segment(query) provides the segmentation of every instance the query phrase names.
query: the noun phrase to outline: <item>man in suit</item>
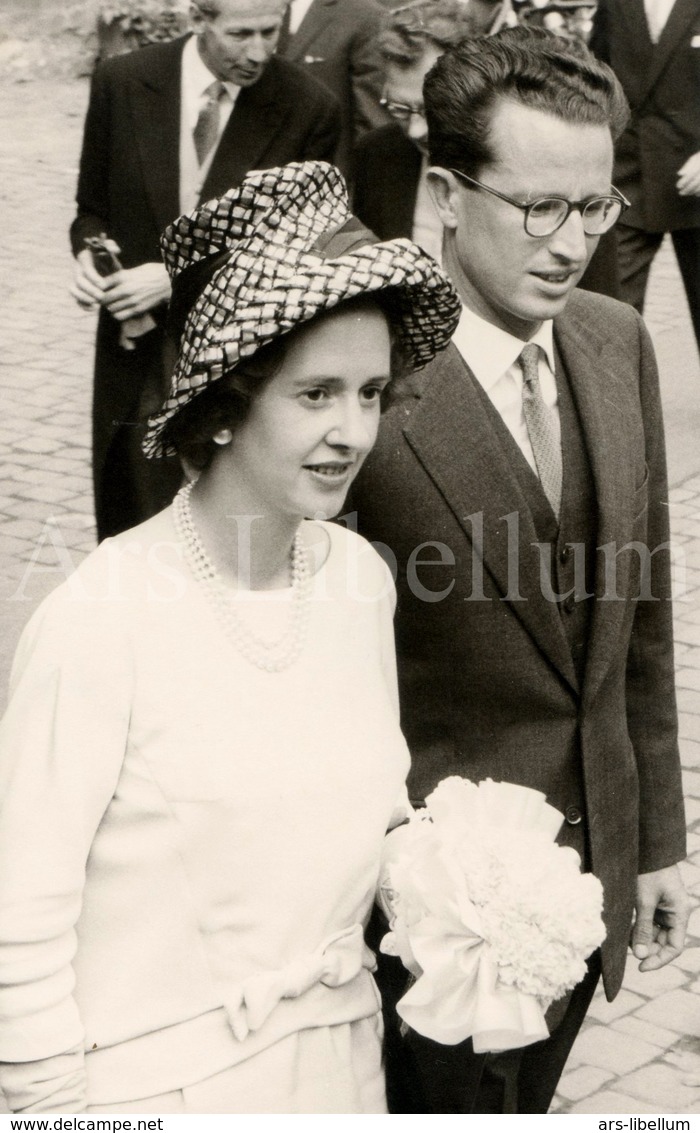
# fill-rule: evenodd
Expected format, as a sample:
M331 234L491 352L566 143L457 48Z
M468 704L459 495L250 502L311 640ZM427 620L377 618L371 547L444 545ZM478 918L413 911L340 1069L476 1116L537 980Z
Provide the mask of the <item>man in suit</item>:
M684 283L697 340L700 345L700 0L600 0L590 41L593 51L613 67L631 104L631 122L618 143L614 180L632 203L617 231L622 297L642 311L650 266L666 232L670 232Z
M200 0L191 6L196 35L109 60L96 71L87 114L77 194L78 211L70 233L77 264L73 293L83 307L100 306L96 348L93 418L93 466L98 538L103 539L143 520L168 504L181 478L177 463L147 461L139 451L144 418L162 402L171 364L163 325L170 285L160 257L159 234L177 215L241 182L248 171L311 158L331 160L340 134L339 112L333 96L298 67L273 55L285 9L285 0ZM104 279L94 269L88 241L104 233L118 247L123 269Z
M383 103L394 121L363 136L356 150L353 202L355 214L381 239L409 236L439 261L441 253L442 228L428 189L428 129L424 112L423 85L426 75L445 48L467 36L494 34L504 26L513 26L510 4L468 0L425 0L390 14L379 41L385 74ZM580 284L587 289L619 298L615 232L604 236Z
M333 160L345 175L350 175L353 149L360 137L367 131L386 123L387 117L379 104L382 80L381 62L377 48L377 37L384 12L376 0L291 0L286 21L280 36L278 52L324 84L338 101L341 113L341 134Z
M385 547L398 575L396 628L403 727L412 753L410 795L418 805L445 775L515 782L541 791L565 818L558 841L573 848L604 885L607 938L581 984L548 1012L549 1039L520 1050L476 1056L470 1042L443 1047L410 1031L386 1050L390 1095L395 1112L546 1112L601 970L609 998L620 989L633 920L633 950L645 972L668 962L681 950L689 911L677 864L686 851L674 690L666 473L658 381L652 349L640 317L628 305L575 289L600 235L616 220L622 205L610 183L614 140L626 118L625 98L609 68L537 30L517 28L446 51L425 80L432 190L445 231L443 262L464 303L462 319L449 350L412 381L404 398L389 411L352 495L360 531ZM405 986L397 961L386 957L381 978L387 1003Z

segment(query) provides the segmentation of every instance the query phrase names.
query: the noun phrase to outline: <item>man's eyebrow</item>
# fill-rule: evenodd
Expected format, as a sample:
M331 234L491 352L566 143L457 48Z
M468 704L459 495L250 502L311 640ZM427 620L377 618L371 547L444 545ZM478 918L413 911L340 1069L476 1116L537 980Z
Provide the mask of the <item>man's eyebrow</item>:
M279 27L282 20L276 20L272 23L264 26L260 28L256 28L248 25L241 25L228 29L230 34L254 34L259 31L262 34L275 32Z

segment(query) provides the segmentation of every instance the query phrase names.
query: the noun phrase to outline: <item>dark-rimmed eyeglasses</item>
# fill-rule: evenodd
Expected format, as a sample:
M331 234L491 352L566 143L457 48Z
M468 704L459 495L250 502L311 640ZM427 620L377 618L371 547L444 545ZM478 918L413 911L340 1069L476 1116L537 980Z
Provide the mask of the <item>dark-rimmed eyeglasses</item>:
M413 116L425 118L425 110L423 104L409 104L382 97L379 101L381 106L386 110L391 117L398 121L406 122Z
M610 230L630 203L613 185L612 194L598 196L579 201L570 201L564 198L554 196L541 198L529 203L520 202L452 168L451 172L476 188L487 192L523 211L524 215L524 227L527 234L533 237L545 237L553 234L564 225L573 210L581 213L584 233L590 236L598 236Z

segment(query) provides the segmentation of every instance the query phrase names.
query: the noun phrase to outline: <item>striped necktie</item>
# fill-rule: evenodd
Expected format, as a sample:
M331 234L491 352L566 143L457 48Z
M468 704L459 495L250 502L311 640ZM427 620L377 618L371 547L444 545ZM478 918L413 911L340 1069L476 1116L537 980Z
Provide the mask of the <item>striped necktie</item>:
M546 405L542 395L539 374L539 359L540 347L530 342L523 349L518 359L523 375L523 409L527 428L542 488L557 518L560 511L563 473L559 422L556 413Z
M220 99L226 88L221 81L217 80L209 85L204 92L207 97L206 101L199 114L193 133L193 137L199 165L201 166L218 140L220 105Z

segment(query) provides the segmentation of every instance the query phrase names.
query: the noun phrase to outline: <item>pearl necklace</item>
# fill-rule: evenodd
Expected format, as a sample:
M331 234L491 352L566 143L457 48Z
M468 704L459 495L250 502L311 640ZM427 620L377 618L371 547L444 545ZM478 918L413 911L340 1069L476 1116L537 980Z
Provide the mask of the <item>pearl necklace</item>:
M197 582L201 584L208 599L219 616L227 636L245 659L262 670L269 672L279 672L289 667L298 657L304 645L310 610L311 577L306 547L298 530L294 537L291 554L291 572L292 606L288 628L278 640L269 643L257 637L244 622L234 607L235 598L223 581L204 547L193 523L189 499L195 482L190 482L177 493L173 502L173 517L176 530L184 548L185 558Z

